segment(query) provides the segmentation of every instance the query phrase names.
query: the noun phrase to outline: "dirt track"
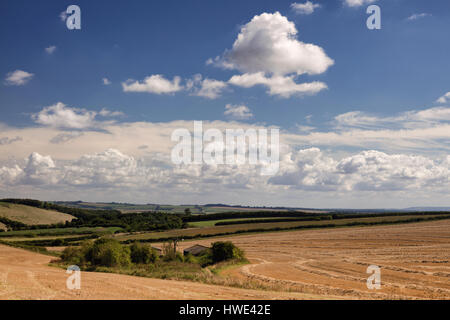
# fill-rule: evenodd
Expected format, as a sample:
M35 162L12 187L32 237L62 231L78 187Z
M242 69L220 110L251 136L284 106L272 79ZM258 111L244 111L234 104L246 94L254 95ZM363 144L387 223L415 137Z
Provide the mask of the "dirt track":
M0 299L293 299L330 298L337 297L356 299L406 299L423 298L450 299L450 220L426 223L362 228L329 229L263 234L223 238L232 241L245 250L252 264L226 271L227 275L245 280L250 279L281 288L294 290L300 292L279 292L248 290L188 282L150 279L122 275L82 272L82 291L71 291L64 288L67 277L64 270L47 266L51 257L0 245ZM366 267L372 263L381 267L381 290L368 290L366 286ZM210 244L210 241L184 242L182 248L195 243Z

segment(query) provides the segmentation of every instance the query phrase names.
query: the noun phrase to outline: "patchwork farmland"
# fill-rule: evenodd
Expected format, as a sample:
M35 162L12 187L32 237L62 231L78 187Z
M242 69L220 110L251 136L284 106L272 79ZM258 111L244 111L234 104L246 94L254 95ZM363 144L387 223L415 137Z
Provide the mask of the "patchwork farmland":
M65 289L65 270L47 266L52 257L0 245L0 299L232 299L340 299L450 299L450 220L430 222L357 228L346 228L327 230L309 230L236 236L227 238L246 251L250 264L224 270L222 276L240 282L244 288L246 283L261 282L260 290L179 281L143 278L116 274L83 272L83 289L78 293ZM381 266L381 290L369 290L366 286L366 267L372 264ZM180 249L196 243L210 245L211 239L192 242L182 242Z

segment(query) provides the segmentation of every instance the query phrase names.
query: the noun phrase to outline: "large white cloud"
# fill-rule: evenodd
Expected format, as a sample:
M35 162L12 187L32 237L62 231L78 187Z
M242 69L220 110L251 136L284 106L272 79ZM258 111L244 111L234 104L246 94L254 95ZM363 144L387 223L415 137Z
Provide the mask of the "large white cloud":
M310 130L281 130L280 139L283 143L293 146L315 146L330 150L355 150L374 149L389 153L406 153L430 155L435 155L444 152L450 153L450 133L449 108L438 107L420 110L414 110L391 116L381 116L357 111L336 116L333 121L321 123L298 122L298 126L307 125ZM17 128L0 125L2 133L0 137L4 143L0 145L0 161L13 157L23 158L36 151L42 154L51 154L58 159L73 159L82 155L93 153L110 148L116 148L134 156L141 156L150 151L165 153L170 153L170 148L174 145L168 142L173 131L178 128L192 128L192 121L150 122L124 122L100 121L96 120L95 127L102 130L77 129L63 128L52 126L48 126ZM269 126L244 123L236 123L228 121L204 121L204 128L217 128L221 130L229 128L266 128ZM7 143L15 137L22 138L12 143ZM143 145L149 146L145 149L138 148Z
M322 191L332 190L345 192L350 191L361 191L418 190L422 188L444 191L450 186L450 156L439 160L433 160L423 156L400 154L389 154L372 150L366 151L337 160L329 156L324 155L318 148L304 149L288 155L283 161L289 165L282 166L279 176L271 177L269 182L278 185L285 185L295 188Z
M290 21L278 12L274 13L265 13L256 16L248 23L241 28L240 32L231 49L225 53L224 59L230 66L243 72L255 73L256 72L262 72L280 75L284 75L294 73L298 75L307 73L311 75L320 74L326 71L335 62L328 57L323 49L317 45L305 43L297 40L297 30L294 23Z
M315 75L324 73L334 62L325 52L322 48L316 45L302 42L297 39L298 32L294 24L278 12L273 13L265 13L253 17L251 21L242 27L231 49L226 51L223 56L208 60L208 64L215 64L230 69L237 69L244 74L234 76L229 80L230 84L247 88L257 85L263 85L269 88L269 94L287 98L293 95L314 94L326 88L326 84L319 82L304 83L296 84L295 78L304 74Z
M311 148L283 153L280 164L280 172L275 176L260 176L259 166L243 165L239 166L233 165L174 165L167 156L155 154L138 159L114 149L109 149L103 152L85 155L71 161L55 161L49 156L43 156L37 153L31 154L23 166L15 165L0 167L0 184L8 186L44 186L48 189L58 189L62 191L68 188L83 190L119 190L132 193L141 190L149 190L155 188L163 188L168 193L186 190L186 184L192 191L201 192L211 187L230 191L243 190L252 190L260 196L266 192L275 192L281 188L295 192L299 189L317 192L332 192L347 193L387 191L398 192L431 192L435 194L446 194L450 185L450 156L438 159L433 159L422 156L402 154L389 154L373 150L365 151L336 159L316 148Z
M57 169L54 162L50 156L43 156L36 152L33 152L28 158L27 162L23 170L23 175L20 181L23 184L54 184L58 183L59 179Z
M180 76L175 76L172 81L167 79L163 75L157 74L146 77L142 82L131 80L122 83L123 91L128 92L145 92L157 94L171 94L183 90L183 86L180 84L181 80Z

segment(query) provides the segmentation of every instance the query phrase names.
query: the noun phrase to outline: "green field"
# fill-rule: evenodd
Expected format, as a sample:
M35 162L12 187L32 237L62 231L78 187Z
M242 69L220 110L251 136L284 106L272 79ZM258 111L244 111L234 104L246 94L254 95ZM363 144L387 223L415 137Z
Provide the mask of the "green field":
M189 226L196 228L201 227L201 228L206 227L211 227L215 226L216 223L223 222L244 221L255 220L268 221L281 218L286 219L299 219L295 217L290 218L288 217L277 217L269 218L265 217L267 218L241 218L231 219L211 220L192 222L189 223Z
M312 227L327 227L331 224L337 227L349 225L357 223L369 224L388 223L399 223L407 221L411 219L423 219L430 220L436 218L442 217L442 215L419 216L412 214L413 215L378 217L341 219L337 220L305 221L282 222L266 223L256 223L221 226L201 227L197 228L179 229L161 232L148 232L136 234L128 234L116 236L119 241L135 240L158 241L158 239L174 238L210 236L237 233L244 233L247 231L251 232L255 230L259 232L269 231L274 229L283 230L293 229L303 227L307 228ZM450 216L445 217L450 219Z
M20 222L29 225L35 225L39 224L43 225L50 224L63 223L66 221L71 221L74 217L70 215L63 213L55 211L47 210L42 209L24 205L0 202L0 216L11 220Z
M79 235L97 233L102 233L111 234L122 229L118 227L107 227L109 228L101 227L83 227L79 228L58 228L44 229L24 230L18 231L0 232L0 238L24 237L29 238L39 237L46 236L64 236Z

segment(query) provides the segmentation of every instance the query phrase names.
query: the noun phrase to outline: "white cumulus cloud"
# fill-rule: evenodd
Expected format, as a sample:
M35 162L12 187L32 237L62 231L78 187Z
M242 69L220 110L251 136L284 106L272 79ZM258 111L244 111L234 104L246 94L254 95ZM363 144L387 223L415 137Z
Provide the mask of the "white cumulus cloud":
M298 75L307 73L311 75L320 74L326 71L335 62L328 57L323 49L316 45L302 42L296 39L298 32L294 23L290 21L278 12L272 13L264 13L255 17L248 23L242 27L239 34L232 47L232 49L225 53L224 59L231 64L234 68L244 72L262 72L282 75L294 73Z
M260 15L254 16L252 20L242 27L231 49L226 51L223 56L208 60L207 64L220 65L229 69L237 69L244 74L232 76L228 83L247 88L256 85L266 85L269 89L269 94L287 98L295 94L314 94L326 88L326 84L318 82L304 83L299 84L295 82L296 77L304 74L315 75L323 73L335 62L328 57L323 49L316 45L302 42L297 39L298 32L294 24L278 12L273 13L264 13Z
M84 109L71 108L67 106L61 102L59 102L54 105L46 107L38 113L32 115L33 120L37 123L46 126L61 128L83 129L88 128L93 126L96 113L92 111L88 111Z
M61 102L59 102L53 105L45 107L39 112L32 115L32 119L37 123L44 126L63 129L78 129L76 130L98 128L114 122L108 121L97 121L96 118L99 115L103 117L113 117L122 116L124 113L117 111L111 111L105 108L103 108L100 112L85 110L87 109L73 108L68 106Z
M448 92L439 98L439 100L438 98L436 102L439 103L445 104L449 102L450 102L450 92Z
M378 0L344 0L344 2L347 6L352 7L358 7L364 5L365 5L376 2Z
M180 84L181 80L180 76L175 76L172 81L167 79L163 75L157 74L146 77L142 82L130 80L122 83L123 91L126 92L144 92L158 94L171 94L183 90L183 86Z
M295 2L291 4L291 8L297 13L299 14L303 14L308 15L313 13L315 9L319 8L322 6L320 4L311 2L312 1L307 1L304 3L297 3Z
M388 154L373 150L364 151L338 160L326 155L319 148L310 148L286 155L283 159L279 175L270 178L269 183L288 186L293 188L320 191L339 191L343 192L354 191L382 191L417 190L421 188L427 188L445 190L450 184L450 157L435 160L422 156L402 154Z
M234 105L228 104L225 106L225 110L224 115L228 116L234 119L242 120L251 118L253 115L248 107L244 105Z
M19 86L24 85L34 77L34 74L21 70L16 70L11 72L10 72L6 75L5 82L8 85L12 85Z

